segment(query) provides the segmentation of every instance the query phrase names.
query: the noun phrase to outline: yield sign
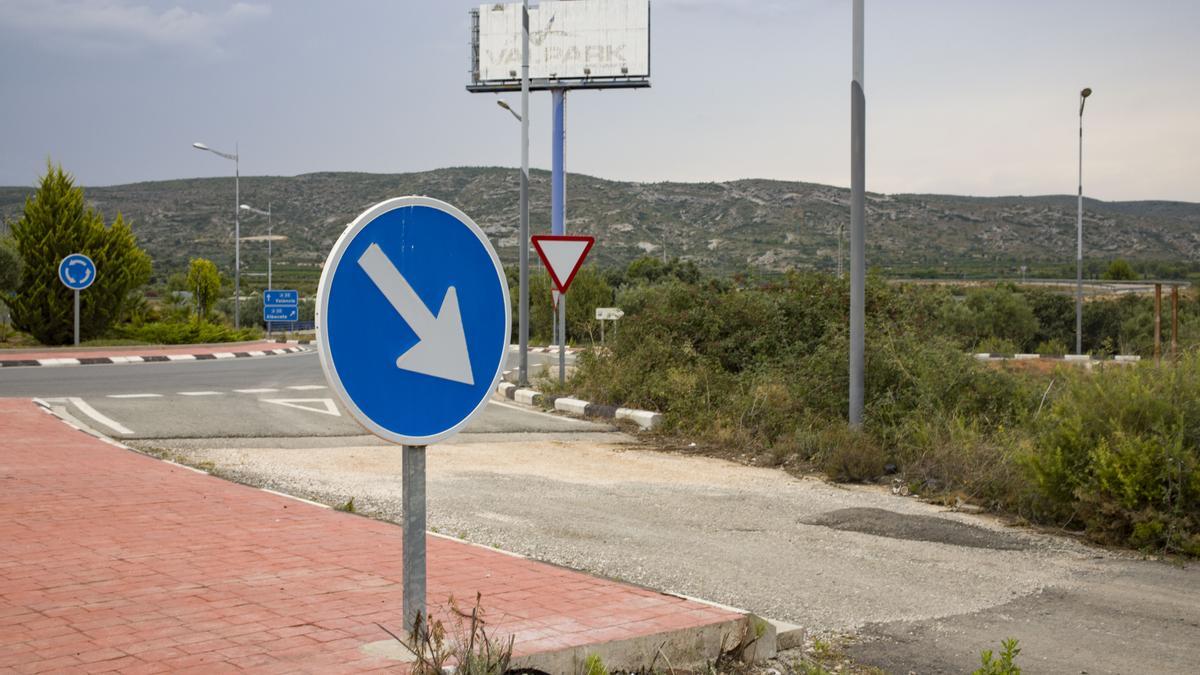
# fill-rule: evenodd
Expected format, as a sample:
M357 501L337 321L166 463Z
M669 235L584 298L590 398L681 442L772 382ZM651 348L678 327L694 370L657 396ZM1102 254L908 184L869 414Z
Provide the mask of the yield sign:
M588 236L553 235L534 235L531 239L536 250L549 272L559 293L566 293L573 279L594 243L594 237Z

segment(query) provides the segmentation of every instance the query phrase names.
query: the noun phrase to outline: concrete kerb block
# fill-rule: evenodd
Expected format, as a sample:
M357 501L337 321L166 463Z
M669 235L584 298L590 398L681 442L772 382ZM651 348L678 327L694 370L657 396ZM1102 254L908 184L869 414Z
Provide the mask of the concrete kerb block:
M497 393L507 399L512 400L514 399L514 394L517 388L515 384L507 382L500 382L497 386Z
M662 417L661 413L633 409L619 408L615 412L616 419L623 419L635 422L641 428L647 430L653 430L661 425Z
M516 389L514 393L514 400L519 403L534 406L540 405L543 397L541 393L535 390L534 389Z
M554 408L560 411L582 416L587 415L587 409L590 404L586 401L572 398L562 397L554 399Z
M1073 354L1064 355L1064 360L1069 361L1092 361L1092 356L1088 354L1077 355Z
M713 662L724 652L738 647L738 639L745 645L746 637L762 631L758 639L745 646L740 656L743 661L750 662L775 656L774 626L749 614L738 618L705 625L672 630L648 635L571 647L560 650L515 657L512 665L516 667L533 668L549 673L563 673L580 672L589 655L598 656L609 670L637 671L656 661L661 663L664 653L675 667L688 667Z
M1036 360L1040 358L1040 354L1031 354L1024 353L1020 354L1016 354L1013 358L1016 360Z

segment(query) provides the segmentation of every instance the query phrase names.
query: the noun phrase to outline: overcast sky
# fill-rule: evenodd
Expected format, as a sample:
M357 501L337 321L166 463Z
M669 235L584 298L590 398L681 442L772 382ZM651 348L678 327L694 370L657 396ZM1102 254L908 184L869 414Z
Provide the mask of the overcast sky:
M400 172L466 165L517 165L520 126L494 103L496 95L468 93L467 0L356 0L352 1L0 0L0 185L30 185L51 156L88 186L231 173L227 161L190 149L194 140L228 151L240 142L244 175L284 175L333 170ZM1076 180L1077 94L1084 85L1095 89L1085 114L1085 194L1103 199L1200 200L1200 3L1195 0L866 0L867 189L885 192L932 192L981 195L1074 193ZM849 184L850 0L653 0L652 89L569 94L567 170L615 179L702 181L758 177ZM533 166L549 166L549 94L532 96Z

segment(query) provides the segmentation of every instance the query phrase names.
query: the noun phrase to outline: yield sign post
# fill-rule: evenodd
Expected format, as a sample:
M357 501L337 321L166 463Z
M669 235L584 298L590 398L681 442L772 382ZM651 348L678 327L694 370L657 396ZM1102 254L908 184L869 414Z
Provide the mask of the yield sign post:
M560 293L565 294L595 241L592 236L566 235L536 235L531 238L533 245L549 273L556 289ZM565 379L565 319L559 339L559 380L561 384Z

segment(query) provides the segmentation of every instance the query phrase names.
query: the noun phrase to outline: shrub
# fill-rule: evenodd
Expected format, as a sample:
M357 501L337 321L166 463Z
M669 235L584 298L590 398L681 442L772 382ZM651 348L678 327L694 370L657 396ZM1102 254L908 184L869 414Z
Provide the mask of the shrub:
M1037 497L1032 506L1037 516L1067 523L1078 517L1089 536L1099 542L1126 544L1147 550L1200 555L1200 407L1200 355L1192 353L1175 365L1140 364L1135 368L1107 368L1095 373L1069 373L1066 386L1038 426L1028 448L1026 461L1036 481Z
M144 285L151 276L150 257L138 247L132 229L119 212L107 227L103 215L88 205L82 189L74 186L74 179L59 166L48 164L35 193L26 199L21 218L11 224L12 240L21 259L19 283L13 293L6 293L5 301L10 306L13 326L32 335L42 344L68 344L74 339L74 294L60 282L57 272L61 260L71 253L84 253L94 261L96 268L95 282L80 294L79 322L81 339L86 340L102 334L121 314L130 291Z
M139 325L128 324L117 327L110 332L113 337L135 340L156 344L194 344L245 341L262 338L262 334L258 329L248 328L237 330L221 325L201 321L197 322L177 323L156 322Z

